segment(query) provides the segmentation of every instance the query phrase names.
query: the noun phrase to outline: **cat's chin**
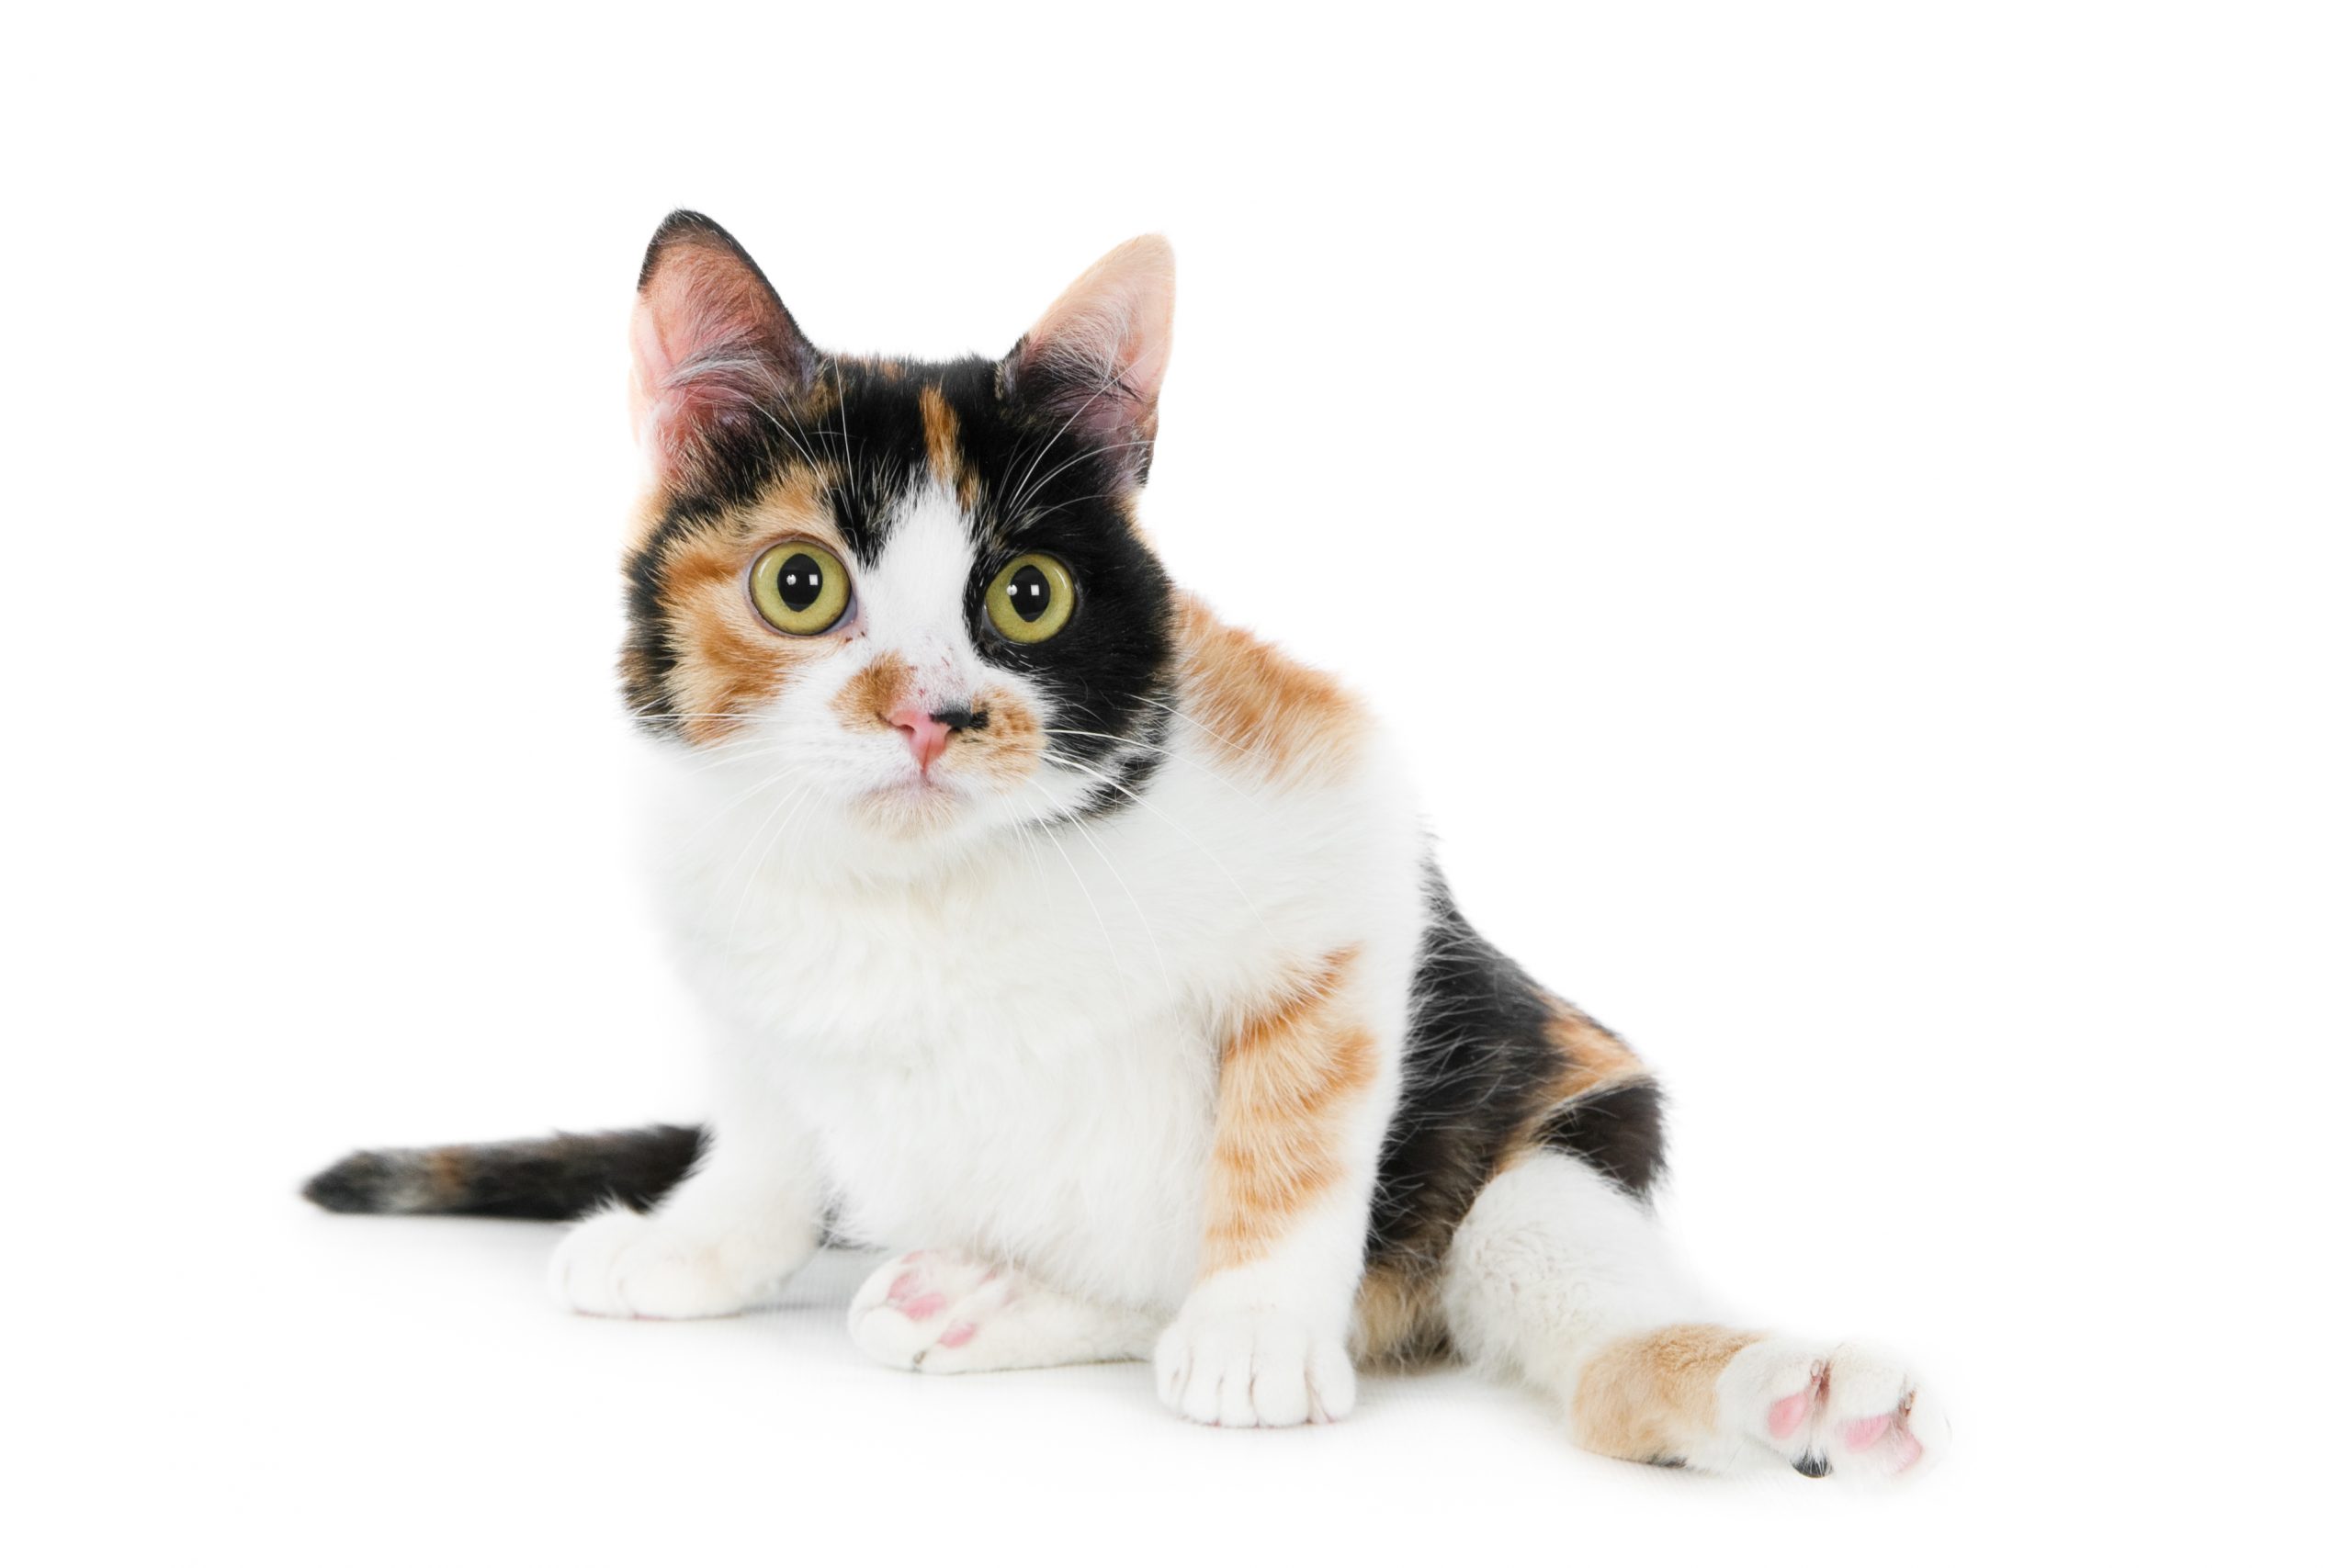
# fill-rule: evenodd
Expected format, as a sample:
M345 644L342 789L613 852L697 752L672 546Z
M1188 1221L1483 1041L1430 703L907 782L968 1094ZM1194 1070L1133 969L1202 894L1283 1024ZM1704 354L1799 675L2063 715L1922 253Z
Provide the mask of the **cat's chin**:
M931 779L917 778L879 787L858 797L853 809L860 826L883 837L906 840L918 840L942 836L968 822L973 800L966 791Z

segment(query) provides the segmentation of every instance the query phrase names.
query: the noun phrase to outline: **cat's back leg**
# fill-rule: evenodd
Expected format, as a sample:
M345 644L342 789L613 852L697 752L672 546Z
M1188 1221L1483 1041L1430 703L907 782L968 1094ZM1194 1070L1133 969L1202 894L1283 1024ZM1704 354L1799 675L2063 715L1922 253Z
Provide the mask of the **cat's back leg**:
M1611 1457L1713 1472L1781 1461L1808 1475L1917 1473L1945 1443L1948 1427L1916 1377L1899 1359L1869 1347L1796 1338L1724 1324L1679 1276L1647 1206L1575 1156L1543 1146L1527 1150L1489 1180L1458 1229L1440 1273L1439 1302L1448 1337L1464 1358L1495 1374L1525 1382L1558 1406L1579 1445Z
M1866 1348L1763 1334L1713 1314L1677 1274L1645 1198L1664 1167L1662 1100L1646 1068L1621 1039L1541 987L1470 926L1432 869L1405 1092L1384 1160L1365 1280L1357 1301L1356 1348L1368 1357L1421 1354L1447 1344L1485 1370L1532 1384L1560 1409L1578 1442L1614 1458L1724 1470L1758 1460L1786 1463L1808 1474L1915 1472L1943 1440L1944 1425L1903 1362Z
M949 1248L929 1248L894 1258L873 1271L853 1300L848 1315L852 1338L867 1355L888 1366L932 1373L954 1373L1139 1359L1148 1355L1165 1320L1164 1314L1077 1298L1013 1267Z

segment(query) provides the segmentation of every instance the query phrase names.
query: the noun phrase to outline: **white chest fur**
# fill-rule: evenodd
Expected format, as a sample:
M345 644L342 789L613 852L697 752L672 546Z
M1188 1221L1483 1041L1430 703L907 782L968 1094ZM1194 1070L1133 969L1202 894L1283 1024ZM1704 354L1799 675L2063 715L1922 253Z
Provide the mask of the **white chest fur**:
M724 1025L740 1081L771 1085L819 1156L844 1229L878 1244L954 1246L1007 1259L1095 1298L1174 1304L1194 1276L1218 1049L1225 1031L1307 964L1340 947L1361 947L1395 971L1394 1009L1401 1019L1409 954L1419 924L1419 836L1402 796L1362 784L1277 794L1210 773L1209 760L1179 750L1137 807L1049 834L1031 829L920 878L867 878L775 830L773 807L718 770L674 777L663 793L671 915L690 976Z

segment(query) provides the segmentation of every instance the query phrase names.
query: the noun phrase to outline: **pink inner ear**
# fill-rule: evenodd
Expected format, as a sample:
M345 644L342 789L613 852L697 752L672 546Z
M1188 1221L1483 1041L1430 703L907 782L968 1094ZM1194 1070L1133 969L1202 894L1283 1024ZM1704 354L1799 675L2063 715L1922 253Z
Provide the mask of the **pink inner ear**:
M630 328L632 423L661 479L667 483L690 469L723 429L759 418L759 405L788 396L798 385L814 355L757 270L723 246L691 239L673 243L657 256L641 288Z
M1042 375L1057 383L1056 396L1071 400L1079 423L1095 427L1098 437L1115 438L1123 432L1149 437L1171 342L1174 286L1172 248L1157 235L1134 239L1102 257L1054 302L1024 338L1019 351L1019 369L1032 383ZM1094 396L1114 382L1125 389L1125 395Z

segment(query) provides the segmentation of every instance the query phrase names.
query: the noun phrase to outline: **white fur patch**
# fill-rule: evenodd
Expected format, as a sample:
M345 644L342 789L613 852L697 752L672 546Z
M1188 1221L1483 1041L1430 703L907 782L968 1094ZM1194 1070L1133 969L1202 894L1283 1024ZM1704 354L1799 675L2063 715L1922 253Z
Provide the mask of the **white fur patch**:
M926 1250L883 1266L852 1306L852 1335L882 1362L937 1372L1151 1354L1162 1398L1193 1420L1273 1427L1344 1416L1355 1396L1345 1344L1378 1153L1397 1094L1414 956L1424 928L1423 840L1399 761L1376 733L1351 737L1351 764L1269 783L1193 716L1178 716L1143 798L1097 820L1062 820L1092 786L1085 774L1042 761L1029 778L964 779L919 823L873 808L917 771L899 736L835 712L837 694L876 660L899 660L926 703L967 704L989 682L1015 689L1053 728L1069 723L1044 689L981 660L965 620L974 552L951 497L934 488L914 496L859 578L851 644L718 748L665 755L654 795L665 908L686 972L719 1025L725 1096L710 1156L651 1219L609 1213L576 1231L556 1258L559 1293L582 1311L673 1316L735 1310L808 1254L820 1212L852 1240ZM1462 1227L1442 1275L1443 1313L1466 1356L1569 1400L1585 1359L1616 1335L1690 1320L1694 1299L1669 1265L1646 1211L1577 1161L1539 1153L1491 1181ZM1334 1134L1342 1179L1251 1261L1199 1277L1220 1053L1239 1022L1339 951L1354 950L1349 1004L1374 1044L1372 1081ZM1724 1374L1723 1429L1690 1462L1710 1468L1842 1441L1857 1472L1909 1467L1941 1434L1910 1376L1885 1358L1764 1341ZM1837 1371L1801 1431L1772 1410L1825 1364Z
M946 700L1014 674L979 661L964 618L972 548L946 495L927 489L894 524L880 559L858 574L859 644L822 679L798 682L721 752L670 756L654 789L665 904L690 978L726 1027L732 1068L768 1086L812 1144L842 1229L873 1244L956 1248L1022 1267L1055 1286L1097 1301L1175 1311L1195 1275L1218 1052L1227 1028L1293 975L1345 945L1365 948L1389 1066L1401 1044L1411 954L1420 926L1420 834L1398 770L1368 735L1362 769L1341 782L1283 791L1233 776L1226 750L1185 722L1170 726L1165 761L1138 805L1096 820L1044 826L1086 795L1091 780L1046 763L1015 788L970 792L952 819L910 838L875 826L859 801L910 771L897 736L846 730L830 703L843 683L873 659L903 659ZM1362 1244L1358 1230L1336 1288L1343 1308ZM1056 725L1050 696L1031 682L1021 690Z

